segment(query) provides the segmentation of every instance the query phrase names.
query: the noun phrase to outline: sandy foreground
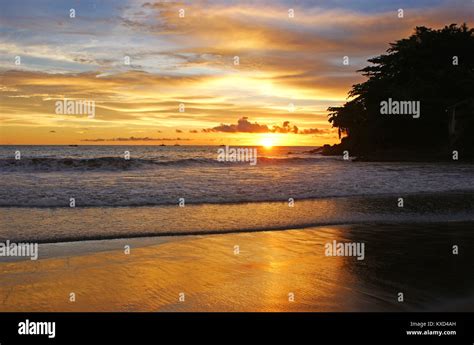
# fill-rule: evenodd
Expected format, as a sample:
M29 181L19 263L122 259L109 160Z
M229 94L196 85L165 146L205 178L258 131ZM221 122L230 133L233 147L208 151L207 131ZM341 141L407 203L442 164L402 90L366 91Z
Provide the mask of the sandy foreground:
M474 311L474 246L473 223L443 223L445 224L363 225L332 226L293 230L190 236L180 236L41 244L39 248L40 257L37 261L0 258L0 311L344 311L465 310ZM360 261L355 257L325 256L325 244L335 240L341 242L359 242L365 244L365 259ZM459 254L454 256L451 249L454 244L459 245ZM403 303L396 300L400 291L405 295ZM75 302L70 301L71 292L75 294ZM130 254L125 254L127 244L130 248Z

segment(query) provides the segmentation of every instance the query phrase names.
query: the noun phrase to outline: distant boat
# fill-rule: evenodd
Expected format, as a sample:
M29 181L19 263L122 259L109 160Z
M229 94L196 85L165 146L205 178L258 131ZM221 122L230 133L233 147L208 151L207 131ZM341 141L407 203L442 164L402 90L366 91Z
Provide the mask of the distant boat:
M173 146L180 146L180 144L176 144Z
M162 145L158 145L161 146L167 146L164 144L160 144Z
M78 147L78 145L74 144L70 145L67 146L71 147Z

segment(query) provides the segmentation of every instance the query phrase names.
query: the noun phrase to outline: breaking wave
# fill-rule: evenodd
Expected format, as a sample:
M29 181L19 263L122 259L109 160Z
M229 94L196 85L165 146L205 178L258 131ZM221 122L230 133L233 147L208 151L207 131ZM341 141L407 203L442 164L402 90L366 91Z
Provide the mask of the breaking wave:
M0 159L0 171L10 172L52 172L73 170L86 171L92 170L105 171L115 171L137 169L143 169L161 167L181 167L197 165L223 166L239 164L246 165L250 162L223 162L210 158L190 158L174 160L162 160L134 158L127 160L121 157L80 158L23 158L19 160L11 159ZM320 160L320 158L302 158L298 157L282 158L258 157L257 164L281 164L294 163L299 164L314 163Z

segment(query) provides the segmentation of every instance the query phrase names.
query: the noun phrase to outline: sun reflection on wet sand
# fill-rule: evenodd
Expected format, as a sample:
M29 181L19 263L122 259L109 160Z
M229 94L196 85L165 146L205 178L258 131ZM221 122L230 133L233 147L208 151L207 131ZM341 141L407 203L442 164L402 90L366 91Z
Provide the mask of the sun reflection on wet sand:
M0 263L0 293L1 309L6 311L312 311L383 310L401 310L421 307L407 303L402 306L394 301L393 294L399 288L394 282L413 280L410 286L403 287L407 293L416 294L419 303L436 301L433 296L421 293L416 281L438 286L437 291L429 290L431 294L439 292L443 298L450 292L443 277L432 273L439 269L439 261L429 266L426 262L427 253L420 253L420 258L404 259L405 241L399 233L378 227L361 225L356 228L352 226L323 227L311 229L150 239L145 246L139 239L114 243L116 249L79 255L63 256L67 248L91 246L90 242L41 245L40 251L61 247L60 254L36 261ZM331 241L354 241L356 237L365 242L368 252L364 261L359 261L354 257L328 257L324 255L324 244ZM430 251L444 245L447 235L432 236ZM411 260L425 259L423 271L415 272ZM445 262L447 274L453 279L463 272L453 271L451 263ZM418 243L417 236L424 236L427 232L410 230L411 239ZM395 276L391 267L398 261L403 277ZM126 256L123 251L123 244L132 243L131 253ZM467 260L460 267L471 270L473 260ZM461 226L458 235L465 236L468 226ZM76 303L69 302L70 292L76 293ZM179 293L185 293L185 302L178 302ZM474 285L470 279L463 285L467 288ZM466 291L455 291L457 296L462 296ZM289 301L289 293L293 293L295 301ZM239 254L234 253L235 245L239 246ZM429 252L433 262L437 254ZM390 254L387 258L384 251Z
M323 244L320 240L304 241L313 231L290 231L286 232L267 232L252 234L219 235L183 238L153 246L134 248L129 256L120 251L105 252L66 258L49 258L35 263L26 261L3 264L1 275L6 278L16 276L16 285L2 284L1 295L6 301L3 307L7 310L205 310L263 310L267 311L300 310L310 306L328 304L321 301L335 300L344 291L335 285L328 289L328 284L344 279L344 260L340 258L328 258L323 256ZM77 302L69 303L68 297L70 292L76 292ZM180 292L185 292L185 303L179 303L177 297ZM288 302L289 292L294 293L297 303ZM240 253L234 254L234 245L239 245Z

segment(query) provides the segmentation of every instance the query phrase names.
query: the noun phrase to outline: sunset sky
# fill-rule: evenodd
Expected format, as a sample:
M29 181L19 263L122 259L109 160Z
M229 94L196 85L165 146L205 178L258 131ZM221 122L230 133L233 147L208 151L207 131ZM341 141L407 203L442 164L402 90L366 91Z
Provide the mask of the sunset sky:
M439 28L452 23L461 23L472 17L474 2L470 1L257 1L223 1L161 2L140 0L128 1L43 1L14 0L0 2L0 144L114 144L251 145L271 142L275 145L318 145L338 142L337 134L327 121L327 107L342 105L347 99L347 92L353 84L365 80L355 71L367 65L366 59L385 52L391 42L409 35L417 25ZM95 119L83 115L61 115L55 113L55 101L69 99L95 101ZM349 56L349 65L343 65L343 56ZM403 9L404 17L399 19L397 9ZM294 18L289 18L288 9L294 9ZM16 56L21 57L21 65L14 64ZM70 9L75 9L75 18L70 18ZM130 65L124 64L126 56L130 57ZM181 103L185 106L184 112L178 111ZM180 9L184 9L184 18L180 18ZM237 55L240 65L233 64Z

